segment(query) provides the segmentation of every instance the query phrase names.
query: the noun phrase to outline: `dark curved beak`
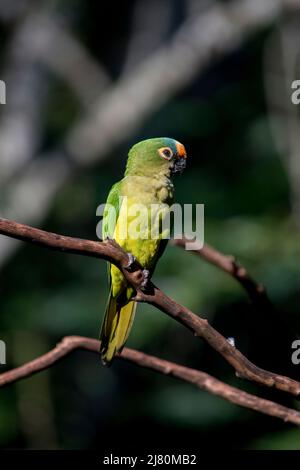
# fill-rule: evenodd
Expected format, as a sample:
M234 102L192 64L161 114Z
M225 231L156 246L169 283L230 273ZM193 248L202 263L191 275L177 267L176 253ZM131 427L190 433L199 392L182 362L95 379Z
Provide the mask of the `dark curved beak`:
M174 165L172 171L173 174L179 173L180 175L183 172L186 167L186 158L177 158L174 163Z

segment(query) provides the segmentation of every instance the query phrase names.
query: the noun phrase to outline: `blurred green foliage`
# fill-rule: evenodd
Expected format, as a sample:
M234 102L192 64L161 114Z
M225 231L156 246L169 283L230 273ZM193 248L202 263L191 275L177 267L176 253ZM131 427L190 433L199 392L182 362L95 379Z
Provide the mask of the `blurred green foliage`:
M299 233L290 221L290 200L289 183L270 131L263 87L262 59L268 31L264 31L196 79L194 83L152 115L121 148L111 153L105 161L74 173L57 195L44 224L44 229L68 235L95 239L96 207L105 200L111 185L122 176L128 148L142 138L168 134L185 143L189 156L186 173L175 181L177 202L205 203L205 240L222 251L235 255L254 277L265 284L277 312L256 311L238 284L224 273L180 249L169 246L155 273L154 280L170 296L205 316L225 335L235 337L237 346L260 365L267 364L276 372L282 359L282 371L299 378L299 368L290 364L291 349L287 346L278 352L287 325L288 339L295 339L300 329L299 304L300 253ZM98 448L108 441L113 443L122 436L130 442L141 438L145 428L153 437L153 445L184 443L227 448L299 449L299 431L284 423L237 407L190 386L119 361L108 369L103 368L97 356L84 352L76 352L48 371L0 391L0 446L6 448ZM4 266L0 274L1 309L0 337L7 342L8 364L3 371L47 351L63 336L75 334L97 337L107 294L106 263L97 260L47 251L33 246L20 244L20 249ZM204 370L228 382L283 403L294 404L287 397L238 381L223 360L179 325L149 306L141 304L128 345L156 355ZM75 33L108 68L113 77L119 75L130 32L131 2L111 1L96 7L97 2L77 1L75 10L73 2L56 2L58 8L75 17ZM43 118L47 130L42 146L47 150L59 143L78 112L78 105L65 85L54 81ZM109 34L105 35L99 25L104 16ZM0 38L10 34L0 26Z

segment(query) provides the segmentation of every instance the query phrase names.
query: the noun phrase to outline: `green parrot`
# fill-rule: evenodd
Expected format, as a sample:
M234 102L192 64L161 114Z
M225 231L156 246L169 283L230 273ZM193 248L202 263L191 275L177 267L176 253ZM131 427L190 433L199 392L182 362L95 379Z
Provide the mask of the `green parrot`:
M153 219L158 236L152 237L153 213L149 210L154 207L163 207L165 211L170 212L169 207L174 203L174 188L171 178L175 173L181 173L186 165L186 151L184 146L174 139L164 137L144 140L134 145L129 151L124 179L113 185L107 199L103 214L102 229L102 239L112 238L128 253L131 265L136 260L143 266L144 281L145 285L155 269L156 264L166 247L168 233L164 233L161 224L161 215ZM134 295L134 290L127 282L120 270L112 264L108 264L110 291L100 335L101 346L100 351L103 364L109 365L117 353L121 351L129 335L134 318L137 303L131 300ZM135 220L129 211L140 204L144 210L140 218L138 230L139 236L132 235L127 229ZM127 231L123 232L125 226Z

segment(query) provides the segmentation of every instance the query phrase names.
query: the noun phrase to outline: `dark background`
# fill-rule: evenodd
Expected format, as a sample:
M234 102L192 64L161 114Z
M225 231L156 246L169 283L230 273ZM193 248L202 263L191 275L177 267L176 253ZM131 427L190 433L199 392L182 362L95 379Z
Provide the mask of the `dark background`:
M299 367L291 363L291 342L298 337L300 322L298 313L300 268L298 187L293 157L298 136L292 137L287 122L297 122L297 112L289 98L290 80L296 79L297 68L284 70L284 53L291 50L281 38L291 38L298 15L286 13L247 33L223 54L212 54L212 59L166 99L157 99L152 108L122 135L114 135L114 120L109 121L107 135L93 160L83 158L75 163L66 142L72 126L115 86L139 73L139 66L172 41L184 23L215 8L215 2L193 1L69 1L37 2L4 2L0 8L0 78L7 81L7 104L0 107L0 215L66 235L95 239L96 207L105 200L111 185L122 177L128 150L133 143L148 137L171 136L184 143L189 156L187 170L176 181L176 200L181 203L205 203L205 240L223 252L235 255L255 278L266 286L273 305L251 305L241 287L226 274L192 255L172 246L168 247L155 272L154 281L170 296L208 319L223 335L234 337L238 348L258 365L299 379ZM111 368L103 368L97 355L86 352L76 352L47 371L0 390L0 448L67 449L109 449L122 445L181 449L189 448L300 449L300 431L291 425L233 405L191 386L117 360ZM17 366L49 350L65 335L85 335L97 338L107 294L106 265L98 260L51 252L33 246L2 239L0 247L0 336L7 344L7 366L1 366L1 372ZM128 346L205 371L229 383L259 395L299 408L299 403L282 394L236 379L233 372L221 357L179 325L150 306L140 305ZM34 31L42 17L54 25L65 35L43 52L32 52L41 47L46 27ZM66 38L73 39L88 63L92 63L103 80L98 89L91 86L93 78L72 49L65 51ZM159 79L163 82L180 64L180 59ZM224 2L224 13L232 2ZM279 122L281 133L273 126ZM129 109L120 109L125 116Z

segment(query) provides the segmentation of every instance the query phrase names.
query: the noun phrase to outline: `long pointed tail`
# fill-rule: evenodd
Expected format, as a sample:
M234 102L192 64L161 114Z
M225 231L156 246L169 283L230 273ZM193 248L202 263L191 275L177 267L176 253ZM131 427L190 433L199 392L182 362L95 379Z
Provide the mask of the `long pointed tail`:
M121 351L129 335L134 318L137 304L135 302L131 301L125 304L112 297L111 293L110 293L106 310L100 334L100 339L101 343L100 352L102 361L105 365L109 365L117 353Z

